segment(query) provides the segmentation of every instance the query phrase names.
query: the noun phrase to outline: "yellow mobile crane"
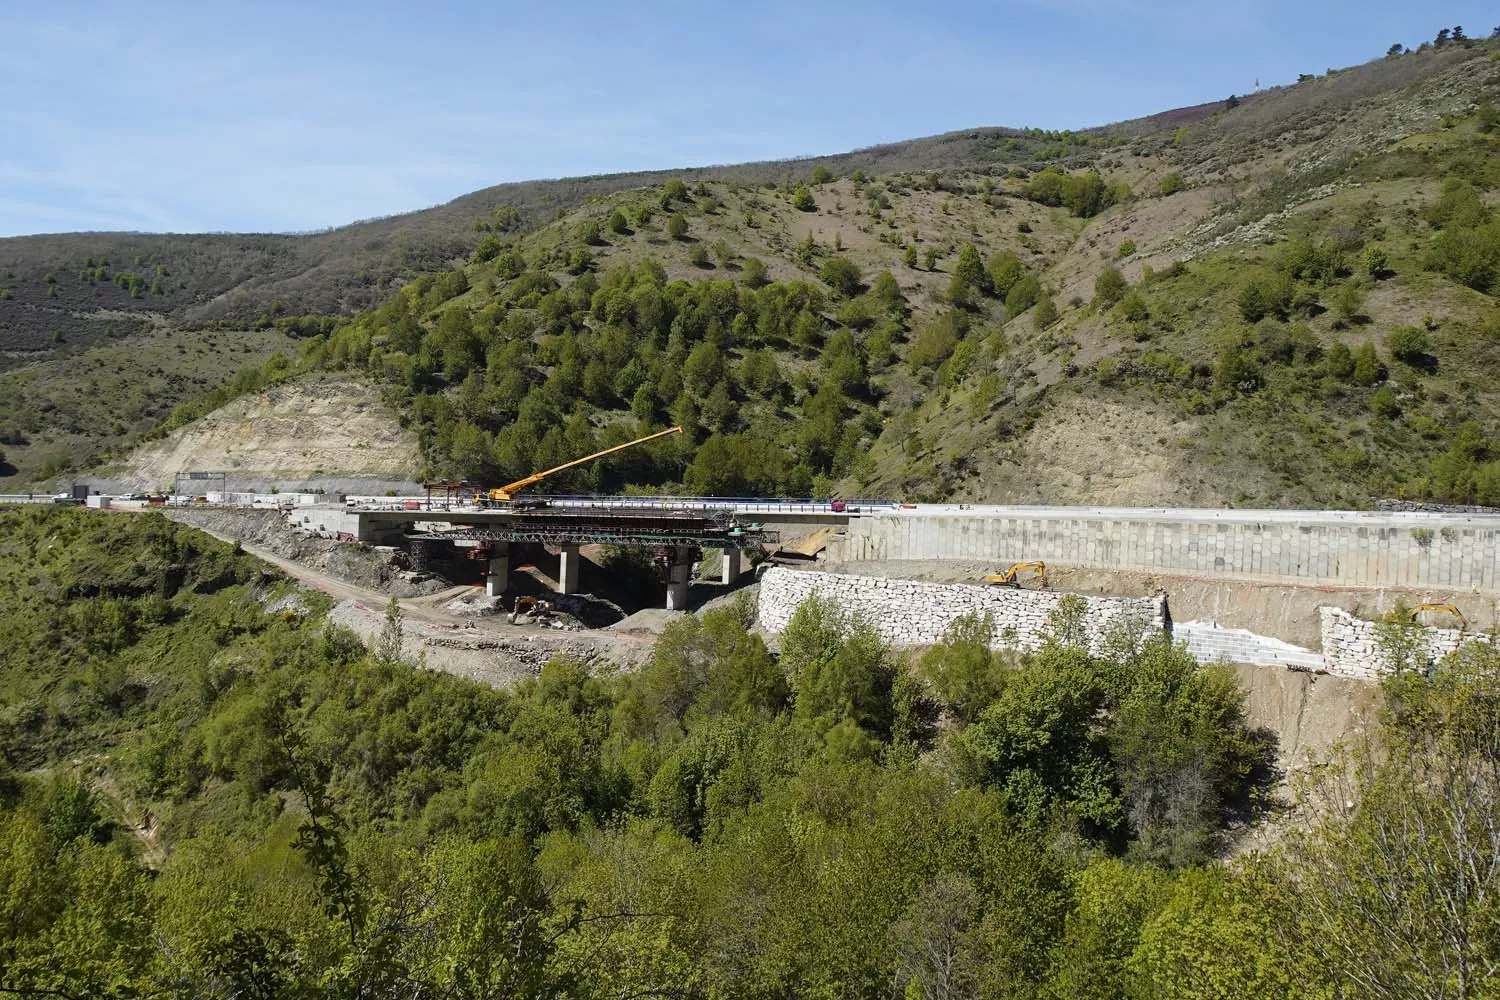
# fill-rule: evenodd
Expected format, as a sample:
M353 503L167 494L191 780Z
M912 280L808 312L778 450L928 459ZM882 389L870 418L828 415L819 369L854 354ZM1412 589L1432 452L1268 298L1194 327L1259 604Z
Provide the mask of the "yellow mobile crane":
M476 495L475 500L476 504L487 507L514 501L516 493L556 473L581 465L610 454L653 440L681 432L681 426L675 426L665 430L600 451L542 472L535 473L522 479L504 486L492 489L483 495Z

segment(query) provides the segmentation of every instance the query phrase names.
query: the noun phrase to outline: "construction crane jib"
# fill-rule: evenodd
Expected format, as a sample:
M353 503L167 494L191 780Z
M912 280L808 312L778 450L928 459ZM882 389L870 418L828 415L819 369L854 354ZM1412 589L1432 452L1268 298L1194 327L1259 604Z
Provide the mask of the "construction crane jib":
M484 499L490 502L508 502L514 500L516 493L555 474L622 450L657 439L682 432L681 426L674 426L665 430L618 445L583 457L544 471L536 473L504 486L489 490Z

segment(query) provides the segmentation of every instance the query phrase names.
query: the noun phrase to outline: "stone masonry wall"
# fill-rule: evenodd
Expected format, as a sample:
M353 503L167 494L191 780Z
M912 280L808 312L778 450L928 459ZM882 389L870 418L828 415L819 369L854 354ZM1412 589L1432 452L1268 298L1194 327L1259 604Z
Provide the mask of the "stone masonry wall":
M991 613L995 625L994 644L1035 648L1040 645L1051 618L1065 594L1054 591L1038 591L960 584L941 584L852 575L811 572L774 567L766 571L760 581L758 615L762 627L773 632L783 631L802 602L815 593L870 622L885 641L900 645L925 645L939 642L950 625L963 615ZM1098 643L1118 629L1132 624L1159 631L1165 624L1165 597L1113 598L1080 595L1086 604L1085 627L1092 642Z
M1391 669L1388 655L1382 647L1378 623L1357 618L1340 608L1322 607L1320 613L1324 668L1330 674L1371 679L1381 676ZM1492 641L1486 633L1466 633L1459 630L1422 627L1417 632L1423 639L1426 648L1422 652L1428 668L1457 649L1461 643Z

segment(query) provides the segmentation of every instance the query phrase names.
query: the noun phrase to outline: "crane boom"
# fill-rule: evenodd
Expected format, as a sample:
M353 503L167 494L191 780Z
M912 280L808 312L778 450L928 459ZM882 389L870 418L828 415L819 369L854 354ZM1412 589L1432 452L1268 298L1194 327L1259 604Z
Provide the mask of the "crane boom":
M554 474L586 463L610 454L653 440L681 432L681 426L675 426L665 430L618 445L566 463L551 469L533 474L515 482L488 491L488 499L495 501L508 501L514 498L514 494Z

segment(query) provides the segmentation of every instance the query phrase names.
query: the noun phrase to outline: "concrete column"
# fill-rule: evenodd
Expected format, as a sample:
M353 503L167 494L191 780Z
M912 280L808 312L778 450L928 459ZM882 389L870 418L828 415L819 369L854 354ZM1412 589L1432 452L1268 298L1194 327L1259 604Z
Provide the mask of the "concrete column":
M739 548L727 548L722 551L722 582L725 586L735 584L742 572L741 563L742 554Z
M558 578L559 592L566 595L574 594L578 591L579 573L581 565L578 545L565 545L561 547Z
M508 580L510 563L508 542L492 543L486 578L486 595L490 597L500 597L508 588Z
M688 606L689 582L692 568L691 549L680 546L675 549L674 561L671 567L667 587L666 610L686 611Z

